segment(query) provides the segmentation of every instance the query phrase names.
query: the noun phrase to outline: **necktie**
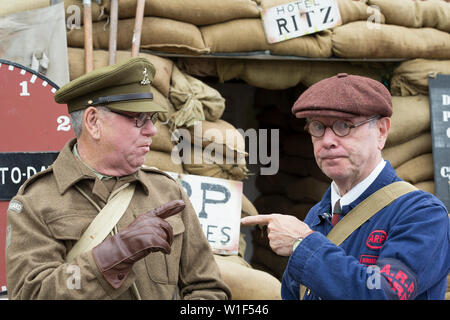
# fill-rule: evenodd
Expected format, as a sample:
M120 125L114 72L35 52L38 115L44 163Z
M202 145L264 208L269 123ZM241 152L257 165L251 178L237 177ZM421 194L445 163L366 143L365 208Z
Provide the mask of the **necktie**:
M341 212L340 199L336 202L334 209L334 211L333 213L331 222L334 227L338 222L341 216Z

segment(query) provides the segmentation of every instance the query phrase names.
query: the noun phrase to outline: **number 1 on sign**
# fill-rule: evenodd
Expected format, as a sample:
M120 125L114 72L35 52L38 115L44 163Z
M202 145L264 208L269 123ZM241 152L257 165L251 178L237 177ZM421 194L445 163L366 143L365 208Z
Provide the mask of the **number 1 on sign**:
M27 81L23 81L19 84L22 88L22 93L21 91L20 96L30 96L30 93L28 91L28 85Z

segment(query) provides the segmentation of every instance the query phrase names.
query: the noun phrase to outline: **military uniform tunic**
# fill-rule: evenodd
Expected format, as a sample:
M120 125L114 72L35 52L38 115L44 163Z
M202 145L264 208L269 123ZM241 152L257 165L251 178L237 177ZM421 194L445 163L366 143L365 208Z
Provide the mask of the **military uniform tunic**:
M51 167L29 179L20 189L18 193L12 200L7 213L8 235L6 258L8 299L135 299L131 286L135 283L142 299L171 299L175 297L186 299L226 299L230 297L229 289L221 279L209 245L203 233L194 209L179 184L167 175L154 169L142 168L132 175L104 180L99 179L85 164L72 153L75 140L68 142ZM104 207L111 193L126 183L136 183L135 192L129 206L117 225L118 231L122 230L139 216L172 200L181 199L186 202L186 208L179 213L166 219L173 228L174 238L170 254L155 252L136 262L121 288L115 289L106 281L94 262L91 250L78 255L70 264L65 261L67 254L97 214L98 210L75 186L79 188L100 207Z

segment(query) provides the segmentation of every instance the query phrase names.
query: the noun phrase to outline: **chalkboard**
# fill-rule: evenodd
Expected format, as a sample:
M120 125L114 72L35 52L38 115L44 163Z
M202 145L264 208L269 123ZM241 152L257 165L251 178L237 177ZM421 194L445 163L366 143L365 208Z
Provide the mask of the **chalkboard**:
M431 122L432 144L434 168L435 194L446 206L450 211L450 75L442 75L438 74L435 78L429 77L429 94L431 113Z

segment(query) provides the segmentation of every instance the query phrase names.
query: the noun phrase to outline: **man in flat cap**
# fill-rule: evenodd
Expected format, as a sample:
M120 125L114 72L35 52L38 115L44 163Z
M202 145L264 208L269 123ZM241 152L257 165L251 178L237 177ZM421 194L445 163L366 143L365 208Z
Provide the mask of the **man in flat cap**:
M321 170L333 181L321 200L311 209L303 222L290 215L274 214L255 217L246 217L241 220L244 225L267 224L271 248L278 254L290 257L283 276L281 293L283 299L443 299L446 289L446 278L449 271L449 218L445 206L435 196L417 189L399 178L388 161L383 160L381 151L384 146L390 127L392 105L390 93L381 83L369 78L344 74L339 74L315 84L306 90L294 104L292 111L297 118L306 118L307 122L305 129L311 134L316 162Z
M98 69L72 81L58 90L55 95L56 102L68 105L76 138L68 142L50 168L32 177L22 185L17 195L12 199L7 216L9 236L6 258L8 299L225 299L230 297L229 289L220 278L219 271L192 205L179 184L162 171L142 166L157 130L154 125L158 112L165 112L164 108L154 102L150 85L155 73L154 66L144 58L132 58L126 62Z

